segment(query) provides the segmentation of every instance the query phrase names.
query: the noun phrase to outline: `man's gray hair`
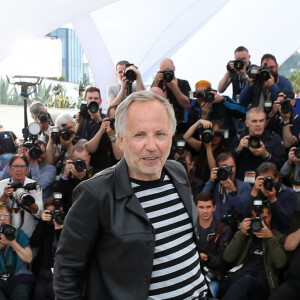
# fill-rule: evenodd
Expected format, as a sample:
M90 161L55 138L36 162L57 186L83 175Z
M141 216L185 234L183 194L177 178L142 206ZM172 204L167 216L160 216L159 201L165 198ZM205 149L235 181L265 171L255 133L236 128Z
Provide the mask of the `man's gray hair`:
M30 111L31 115L33 115L37 116L41 111L41 110L45 109L45 107L43 103L39 101L34 101L30 106Z
M116 112L115 127L117 136L124 137L126 128L127 116L129 106L134 102L150 101L154 101L156 100L160 101L165 108L167 113L169 117L171 131L174 135L176 128L176 120L173 107L168 100L152 92L148 91L138 91L140 92L135 92L130 95L122 102L118 106Z
M247 111L246 116L246 120L249 120L249 115L253 113L259 114L257 113L263 113L265 118L266 118L266 114L265 114L264 110L259 107L254 107Z
M75 121L73 117L68 113L61 113L57 118L55 124L58 127L69 122L72 122L73 125L75 125Z

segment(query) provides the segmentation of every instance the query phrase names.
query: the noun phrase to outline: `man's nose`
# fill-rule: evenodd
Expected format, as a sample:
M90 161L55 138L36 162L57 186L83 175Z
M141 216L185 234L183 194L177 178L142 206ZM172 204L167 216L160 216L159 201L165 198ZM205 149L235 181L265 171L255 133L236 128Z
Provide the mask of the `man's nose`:
M154 136L148 136L146 140L146 149L150 151L152 151L156 150L157 146L156 147L156 142Z

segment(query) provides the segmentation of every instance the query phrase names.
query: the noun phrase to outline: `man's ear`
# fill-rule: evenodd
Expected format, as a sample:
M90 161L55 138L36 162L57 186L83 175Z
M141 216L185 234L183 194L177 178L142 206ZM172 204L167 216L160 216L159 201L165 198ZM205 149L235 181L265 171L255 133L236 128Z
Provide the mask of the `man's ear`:
M117 138L119 148L123 151L124 151L123 139L125 138L121 137L118 135Z

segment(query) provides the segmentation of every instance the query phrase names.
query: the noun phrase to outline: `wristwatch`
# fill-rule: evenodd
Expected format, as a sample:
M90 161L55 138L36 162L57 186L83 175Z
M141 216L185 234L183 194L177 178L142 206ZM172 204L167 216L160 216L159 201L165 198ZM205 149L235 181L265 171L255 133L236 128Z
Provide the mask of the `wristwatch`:
M117 137L115 136L109 136L111 142L113 142L117 140Z

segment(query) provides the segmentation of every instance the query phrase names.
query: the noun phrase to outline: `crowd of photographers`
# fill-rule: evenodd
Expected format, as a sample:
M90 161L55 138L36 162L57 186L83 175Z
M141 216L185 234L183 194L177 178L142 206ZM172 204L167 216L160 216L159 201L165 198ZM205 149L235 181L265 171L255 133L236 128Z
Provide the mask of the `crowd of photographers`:
M192 92L188 81L176 78L174 62L167 58L162 60L150 90L165 97L172 103L177 121L177 128L169 158L176 160L186 169L199 216L199 253L202 267L212 297L230 299L280 299L281 292L289 289L290 299L296 299L300 288L300 272L288 263L287 252L292 250L296 258L300 250L299 218L300 204L300 119L293 109L295 98L291 84L284 76L278 74L276 58L270 54L263 55L260 66L251 64L248 49L239 46L234 53L234 59L229 62L217 90L213 90L209 81L200 79ZM34 122L27 127L28 137L17 149L17 154L10 153L10 160L1 173L0 190L0 294L25 293L23 299L54 299L52 284L52 271L56 249L65 217L72 205L72 192L81 181L91 178L94 174L115 164L122 158L123 153L118 145L114 127L114 118L117 107L130 93L145 89L137 66L121 60L116 66L116 75L118 83L107 88L108 110L106 115L102 114L100 90L94 86L87 89L77 114L73 116L67 113L59 115L54 122L42 103L35 100L29 108ZM17 249L13 253L18 258L11 269L1 262L11 255L10 247ZM232 96L221 95L231 83L233 92ZM0 150L7 149L0 135ZM296 236L297 242L292 242L288 235Z

